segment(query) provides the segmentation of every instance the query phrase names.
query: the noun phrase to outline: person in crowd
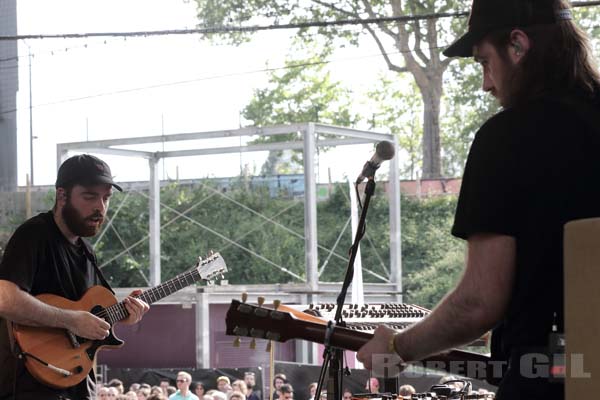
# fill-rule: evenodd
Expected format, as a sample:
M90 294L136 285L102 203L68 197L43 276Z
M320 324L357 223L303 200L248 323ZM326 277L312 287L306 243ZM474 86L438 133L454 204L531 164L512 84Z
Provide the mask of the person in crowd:
M280 388L283 384L287 383L287 379L285 374L281 373L279 373L274 376L273 383L273 389L274 387L273 396L273 400L275 400L279 398L281 394L280 392Z
M192 381L192 378L190 374L184 371L180 371L177 375L176 381L177 387L177 391L173 394L169 396L169 400L199 400L198 397L189 390L190 385Z
M261 390L257 390L256 385L255 377L255 373L247 370L244 374L244 381L246 384L248 391L247 396L247 400L262 400L262 395Z
M137 399L140 400L147 400L147 399L150 395L150 389L146 387L143 386L143 383L136 393L137 395Z
M246 397L242 392L234 390L230 392L227 397L227 400L246 400Z
M279 389L280 393L280 400L293 400L294 396L294 392L293 387L288 383L286 383L281 385Z
M156 394L165 394L163 390L160 386L156 385L158 386L152 386L150 390L150 393L151 395Z
M96 396L97 400L108 400L110 397L110 392L108 388L106 387L100 387L97 389ZM110 399L113 400L115 399Z
M129 388L129 391L138 392L136 391L140 388L140 384L136 382L137 383L132 383Z
M110 286L99 270L93 248L84 238L96 235L100 230L107 212L113 187L122 190L114 181L107 163L95 157L85 154L69 158L59 167L56 183L56 195L53 209L29 219L15 230L5 249L0 265L0 361L0 398L11 398L39 400L63 398L89 400L95 397L95 379L93 370L79 383L67 388L56 388L39 382L25 368L26 357L17 358L13 352L13 339L9 334L9 324L14 323L30 326L56 328L68 330L78 337L94 340L104 340L110 333L111 325L105 320L85 310L70 310L46 304L35 297L40 294L52 294L77 302L91 286L102 285L110 290ZM123 322L129 324L138 323L150 306L134 296L141 294L139 289L124 300L129 316Z
M496 365L504 365L505 369L495 368L492 378L499 381L498 400L563 400L565 395L564 385L539 374L535 365L528 361L535 354L549 354L553 332L564 332L564 289L563 240L564 225L571 220L600 217L600 185L589 185L600 177L600 122L600 75L591 50L589 39L576 23L568 2L563 0L473 0L467 33L443 52L446 56L473 57L482 67L483 89L497 99L503 109L487 121L476 134L467 159L452 230L453 235L465 240L467 244L465 270L457 286L423 319L400 332L381 326L374 332L374 337L359 350L357 357L367 368L372 368L377 354L397 354L400 366L470 343L492 329L491 356Z
M120 379L114 378L109 381L107 385L109 387L114 387L118 390L118 394L123 394L124 392L124 385L122 381Z
M413 397L411 396L416 393L415 389L412 385L406 384L401 386L400 387L398 391L398 398L404 400L409 400Z
M163 391L163 394L167 395L168 394L167 389L170 385L170 379L165 377L161 377L163 378L160 378L159 385Z
M352 400L353 395L350 389L346 388L343 390L343 394L342 399L345 400Z
M128 400L136 400L138 399L136 391L131 391L131 390L123 394Z
M177 389L173 386L168 386L167 389L167 396L169 396L169 397L177 391Z
M245 400L247 395L248 391L246 384L244 380L236 380L231 384L232 390L232 391L236 391L240 392L244 395L244 399L242 400Z
M201 382L196 382L194 388L194 394L200 399L202 399L206 392L206 390L203 383Z
M214 399L215 400L227 400L227 398L226 394L218 390L210 390L206 393L209 395L213 397Z
M217 387L218 390L226 394L231 388L230 383L230 379L226 376L219 376L216 381Z
M147 400L168 400L168 397L164 394L161 392L162 393L152 394L150 395Z
M317 382L313 382L309 384L308 388L309 396L309 400L314 400L315 398L316 391L318 386L318 384Z
M365 385L365 390L369 393L379 393L380 387L379 381L378 379L374 377L370 377L367 381Z

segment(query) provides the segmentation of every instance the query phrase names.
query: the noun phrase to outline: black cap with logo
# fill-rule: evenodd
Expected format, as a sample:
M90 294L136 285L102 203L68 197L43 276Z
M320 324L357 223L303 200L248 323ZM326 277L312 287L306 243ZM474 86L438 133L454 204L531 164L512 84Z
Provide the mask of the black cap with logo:
M571 19L571 14L569 10L555 10L558 0L474 0L469 19L467 33L460 38L447 48L443 53L446 57L471 57L473 47L488 34L497 30L555 23L559 20Z
M114 182L109 166L105 162L94 156L87 154L83 154L74 156L63 162L59 168L55 185L57 188L77 184L84 186L103 183L111 185L121 192L122 188Z

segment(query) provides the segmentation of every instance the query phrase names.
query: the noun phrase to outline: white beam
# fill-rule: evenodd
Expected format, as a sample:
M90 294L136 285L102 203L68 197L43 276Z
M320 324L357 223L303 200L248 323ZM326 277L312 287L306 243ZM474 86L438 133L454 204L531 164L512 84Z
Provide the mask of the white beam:
M402 302L403 298L402 293L402 265L401 242L401 205L400 200L401 194L400 189L399 166L399 148L396 137L394 135L393 140L396 156L390 160L389 187L389 210L390 232L390 282L395 283L397 292L401 294L398 295L398 302Z
M311 291L318 291L318 257L317 234L316 186L315 165L315 156L316 152L315 137L315 127L313 123L309 123L308 129L304 134L304 152L303 156L304 168L305 192L304 197L304 215L305 245L306 273L307 283Z
M159 171L158 166L159 162L159 158L151 158L149 162L150 175L149 190L149 255L150 285L155 286L161 283L161 263L160 256L161 252L160 247L161 234L160 227L160 192Z

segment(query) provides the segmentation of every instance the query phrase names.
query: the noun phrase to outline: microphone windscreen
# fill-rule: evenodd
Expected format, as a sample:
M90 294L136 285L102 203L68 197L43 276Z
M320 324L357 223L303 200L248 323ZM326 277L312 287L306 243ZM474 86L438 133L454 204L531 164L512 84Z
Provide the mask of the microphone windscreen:
M389 160L393 158L395 154L395 149L393 144L389 141L380 141L376 146L376 155L382 160Z

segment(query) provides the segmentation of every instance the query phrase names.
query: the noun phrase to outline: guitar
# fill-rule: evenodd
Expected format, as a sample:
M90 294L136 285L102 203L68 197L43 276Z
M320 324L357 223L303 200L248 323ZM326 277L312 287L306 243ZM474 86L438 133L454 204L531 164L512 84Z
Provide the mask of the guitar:
M32 376L45 385L57 388L71 387L82 381L90 373L97 351L102 348L118 348L123 346L124 342L115 336L112 328L116 322L126 319L129 314L123 302L119 302L110 290L102 286L93 286L87 290L79 301L72 301L56 295L44 294L36 296L37 299L47 304L63 309L87 311L107 321L111 326L108 336L103 340L91 340L79 337L67 330L57 328L35 327L13 324L13 333L18 349L18 357L24 359L25 365ZM151 304L200 280L209 281L227 272L227 266L218 252L204 260L200 259L193 268L153 288L147 290L135 297Z
M328 333L328 321L283 305L278 306L274 309L259 307L235 300L232 301L226 316L226 335L248 337L283 342L293 339L300 339L322 344L324 343L327 335L329 335L329 344L333 347L345 350L357 351L373 337L372 333L364 332L336 326ZM491 374L490 358L485 355L468 351L455 349L447 352L430 357L421 361L422 365L431 368L478 379L487 379ZM479 363L475 368L465 368L458 373L456 369L464 367L468 361Z

